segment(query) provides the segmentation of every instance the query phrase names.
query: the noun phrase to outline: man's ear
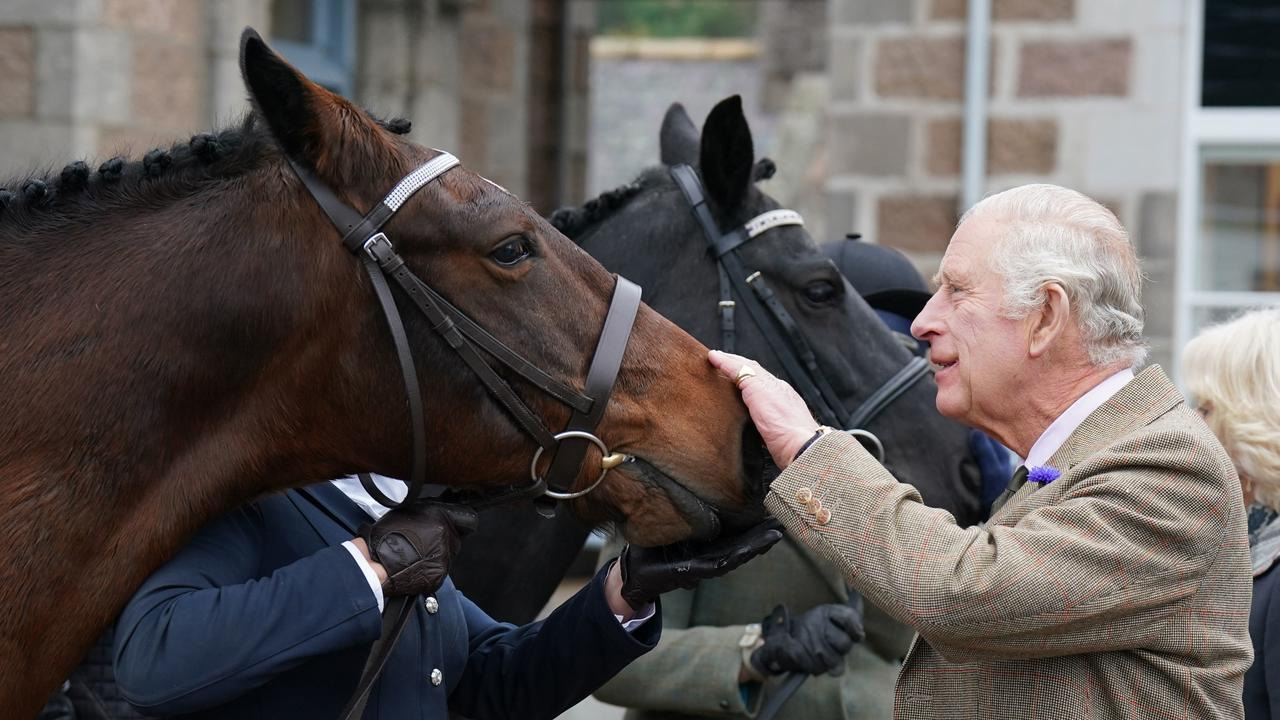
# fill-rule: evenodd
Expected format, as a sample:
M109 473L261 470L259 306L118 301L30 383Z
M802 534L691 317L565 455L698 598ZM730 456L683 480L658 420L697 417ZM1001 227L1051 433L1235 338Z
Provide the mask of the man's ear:
M663 165L672 166L680 164L695 165L698 160L700 134L682 104L677 102L672 104L665 113L660 132L660 158Z
M1028 316L1029 354L1034 358L1043 357L1071 329L1072 311L1070 300L1064 288L1058 283L1052 282L1043 286L1044 301L1040 309Z

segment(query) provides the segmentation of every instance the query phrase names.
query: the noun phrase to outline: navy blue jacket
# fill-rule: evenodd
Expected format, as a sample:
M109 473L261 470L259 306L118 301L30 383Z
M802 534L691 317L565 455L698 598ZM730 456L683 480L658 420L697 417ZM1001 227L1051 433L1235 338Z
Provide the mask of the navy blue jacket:
M380 616L373 593L355 561L342 545L368 517L335 486L324 484L269 497L229 513L204 528L187 547L145 581L119 617L114 650L117 680L126 699L146 714L206 718L335 718L353 691L370 645L380 633ZM544 620L521 627L496 622L446 582L431 604L421 599L373 692L363 718L445 720L450 710L472 718L551 718L569 708L658 642L661 613L628 635L604 601L603 573Z

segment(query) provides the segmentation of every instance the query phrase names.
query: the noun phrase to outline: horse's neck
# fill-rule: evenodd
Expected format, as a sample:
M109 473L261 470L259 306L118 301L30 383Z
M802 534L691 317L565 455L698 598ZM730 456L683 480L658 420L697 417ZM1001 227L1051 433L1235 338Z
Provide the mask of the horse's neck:
M261 242L252 257L237 256L239 248L218 246L231 240L188 222L189 234L142 248L121 243L117 253L83 257L64 251L59 262L31 260L21 285L9 274L0 285L0 303L10 309L0 319L0 524L11 547L0 555L0 668L23 668L23 672L1 672L0 717L32 716L42 702L144 578L217 511L271 489L300 484L334 470L320 463L304 464L298 458L325 456L292 432L300 423L306 392L290 355L306 344L288 307L313 279L293 275L298 265ZM348 419L314 418L318 427ZM303 377L322 384L328 377L312 373ZM110 231L125 233L130 228L115 222ZM138 224L139 234L158 225Z

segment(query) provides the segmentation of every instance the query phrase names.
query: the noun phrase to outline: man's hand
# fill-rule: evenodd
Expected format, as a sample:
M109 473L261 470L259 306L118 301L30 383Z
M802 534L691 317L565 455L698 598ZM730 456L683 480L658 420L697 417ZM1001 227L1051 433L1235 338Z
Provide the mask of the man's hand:
M753 361L738 355L711 350L708 359L724 376L737 383L755 426L769 450L774 462L780 470L787 467L802 447L815 433L819 427L803 399L789 384L773 375ZM738 381L740 371L747 366L753 374Z
M707 542L692 541L652 548L626 546L617 562L621 580L620 595L633 610L638 610L650 604L661 594L677 589L688 589L694 587L698 581L726 574L756 556L764 553L782 538L781 526L776 519L768 519L738 535L723 537Z
M450 565L458 551L463 537L475 530L477 519L475 509L465 506L425 500L392 509L373 525L365 524L358 530L372 561L382 566L387 576L382 588L387 596L430 594L439 589L448 574Z
M844 657L855 643L862 641L865 635L860 611L846 604L828 604L815 607L792 620L785 606L779 604L763 623L764 644L751 654L750 661L755 671L765 676L794 672L816 675L826 672L838 676L844 669Z

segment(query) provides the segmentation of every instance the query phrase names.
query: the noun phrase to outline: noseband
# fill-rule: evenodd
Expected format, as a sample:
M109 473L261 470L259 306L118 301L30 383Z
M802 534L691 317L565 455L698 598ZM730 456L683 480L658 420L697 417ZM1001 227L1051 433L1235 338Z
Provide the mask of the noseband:
M290 157L291 167L341 234L343 244L361 263L371 280L394 341L408 399L412 428L413 462L406 502L419 498L425 481L426 433L422 396L404 325L387 280L389 276L427 319L431 326L466 363L492 396L538 444L530 468L530 483L495 495L467 498L474 507L523 498L545 498L539 509L548 514L555 501L583 496L599 485L608 470L623 457L612 453L594 433L608 404L640 302L641 288L618 275L612 298L582 393L549 375L524 357L502 343L412 272L381 229L412 195L460 163L456 157L443 152L405 176L375 207L363 216L336 197L330 187ZM573 410L564 431L553 434L542 420L492 367L486 355ZM599 447L605 459L599 475L587 489L572 490L589 444ZM388 508L400 505L376 488L367 474L360 474L360 481L370 495ZM537 465L544 452L552 457L547 475L539 476Z
M681 164L670 168L670 174L688 201L692 212L703 232L718 269L720 292L718 305L723 351L734 352L736 338L735 311L739 304L745 309L782 365L791 382L822 423L841 428L870 445L882 463L885 458L884 447L878 437L864 427L930 371L929 362L916 356L867 398L854 413L847 412L819 367L815 353L795 321L758 271L748 274L737 251L749 241L773 228L785 226L803 226L803 220L798 212L782 209L769 211L726 233L721 233L707 202L701 181L692 166Z

